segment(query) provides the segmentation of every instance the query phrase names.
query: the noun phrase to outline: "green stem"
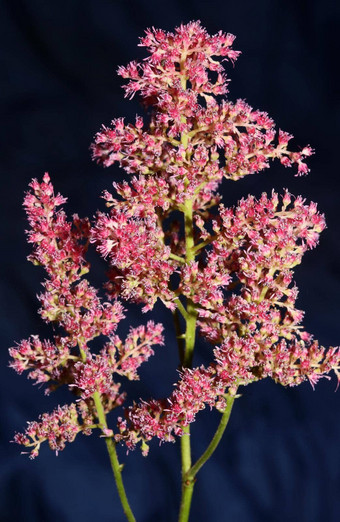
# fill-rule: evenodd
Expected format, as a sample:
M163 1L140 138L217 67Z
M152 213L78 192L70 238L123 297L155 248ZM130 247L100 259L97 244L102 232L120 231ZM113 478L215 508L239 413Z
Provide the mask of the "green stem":
M209 239L198 244L193 248L193 250L195 254L206 246L210 245L216 238L218 236L210 236L210 238Z
M184 522L188 520L190 509L194 485L194 481L187 482L186 477L191 468L191 450L190 425L183 428L184 433L181 438L181 453L182 475L182 491L179 518L179 522ZM195 343L197 312L194 303L189 297L187 301L185 321L186 322L185 341L185 349L182 363L184 367L191 368ZM193 261L195 257L193 250L194 246L193 223L193 200L187 200L183 206L185 234L186 254L185 259L187 264ZM182 138L182 143L187 144L186 140Z
M114 441L111 437L105 437L105 440L116 485L119 497L126 517L129 522L136 522L136 521L128 501L123 482L122 475L122 470L123 466L119 463L118 456L116 450L116 445ZM99 392L95 392L92 396L96 409L97 415L102 431L107 430L108 428L106 417L104 409ZM80 346L79 348L82 359L85 363L87 358L85 350Z
M187 314L186 321L185 344L185 351L183 363L183 366L190 368L192 365L193 354L195 345L196 327L197 315L197 311L194 304L191 299L187 298Z
M169 256L169 258L177 261L181 263L185 263L185 259L181 257L176 255L177 254L170 253Z
M218 427L210 443L205 451L192 467L190 464L192 458L186 454L188 444L190 452L190 443L185 440L189 438L186 434L182 436L182 469L187 468L187 472L182 475L182 496L180 509L179 522L188 522L190 513L191 502L197 473L212 455L216 449L221 440L229 420L235 397L228 395L226 408L223 414ZM185 467L183 464L184 461Z
M182 470L182 481L181 500L179 516L178 522L187 522L189 519L190 509L194 486L194 480L187 480L186 476L190 470L191 466L191 457L190 434L190 425L184 428L184 433L181 439Z
M119 463L116 449L116 445L112 438L107 437L105 440L111 464L111 466L114 476L116 484L117 489L126 519L130 522L137 522L134 516L128 501L122 477L122 471L123 465Z
M184 428L184 432L181 438L182 489L179 517L178 522L188 522L189 518L193 492L197 473L212 455L216 449L223 435L229 420L235 396L228 395L226 407L218 427L208 447L199 459L192 466L191 450L190 427L189 425ZM185 347L183 361L183 366L189 368L192 366L192 362L195 342L197 315L197 311L192 299L187 298L186 313L184 317L186 323L185 340ZM185 236L186 253L185 258L186 263L192 262L195 258L196 252L209 243L204 242L195 247L193 229L193 200L187 200L183 205ZM187 145L187 141L182 137L182 143Z
M195 343L197 312L194 304L189 297L187 300L186 315L187 313L186 320L185 345L184 367L191 367L193 354ZM187 200L184 205L184 220L185 234L186 256L185 254L186 263L190 263L195 259L194 248L193 216L193 200Z
M186 522L189 517L192 495L193 493L194 481L187 481L186 477L191 467L191 451L190 424L183 428L184 433L181 438L181 454L182 492L179 518L179 522ZM187 297L186 313L184 317L186 324L186 330L184 335L185 345L182 363L183 367L190 368L192 363L195 341L197 314L193 301ZM186 250L185 255L185 263L189 264L195 259L194 246L193 213L193 199L188 199L181 207L184 217L185 243ZM180 68L182 74L181 83L183 90L186 90L187 79L184 73L184 64L186 56L182 54ZM189 136L185 133L181 133L181 143L184 149L183 154L183 159L186 159L186 151L189 141ZM181 115L181 122L186 124L186 117Z
M184 355L185 350L184 341L184 337L182 333L181 328L179 313L177 308L176 308L173 313L174 324L175 328L176 336L178 347L178 351L180 363L181 367L183 365Z
M226 408L224 411L217 429L210 443L205 451L201 456L190 469L187 475L187 480L193 480L201 468L213 454L222 438L230 418L231 413L235 398L235 396L228 395Z
M122 470L123 466L119 462L116 449L116 445L111 437L105 437L105 440L110 460L111 465L115 480L117 489L123 509L126 517L129 522L137 522L134 516L128 501L125 490L122 478ZM108 429L105 412L102 404L99 392L95 392L92 396L96 407L98 419L101 425L102 429Z
M194 245L193 222L193 200L187 200L183 206L184 217L185 237L186 253L185 257L185 261L188 263L195 259L194 251Z
M176 303L178 311L180 312L184 319L187 319L188 317L188 313L187 311L181 302L179 298L177 298L173 301Z

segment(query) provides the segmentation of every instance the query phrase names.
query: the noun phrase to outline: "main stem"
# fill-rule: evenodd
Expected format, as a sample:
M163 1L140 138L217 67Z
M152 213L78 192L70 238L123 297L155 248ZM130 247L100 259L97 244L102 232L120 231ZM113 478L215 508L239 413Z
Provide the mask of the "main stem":
M187 483L185 477L191 467L191 455L190 424L183 429L184 433L181 439L182 495L179 518L179 522L188 520L194 483ZM185 319L186 324L184 353L182 363L184 367L191 367L195 342L197 312L191 299L188 297ZM193 215L193 199L186 201L183 208L184 216L185 240L186 251L185 258L185 262L189 263L195 259L194 246ZM180 69L182 73L181 83L182 89L186 91L187 79L184 73L184 66L185 58L184 54L181 58ZM184 158L188 145L189 137L184 131L181 135L181 143L184 149L183 154ZM182 123L186 123L186 116L181 116Z
M122 472L123 466L119 462L114 440L110 437L105 437L105 440L110 460L111 466L113 472L118 493L125 516L129 522L137 522L134 516L128 501L122 478ZM96 409L97 415L101 429L105 432L108 428L106 417L104 409L99 392L95 392L92 396ZM86 361L86 352L80 347L80 351L83 361Z
M187 522L189 519L192 496L197 473L212 455L216 449L223 435L229 420L233 404L235 399L235 395L227 395L227 404L218 427L210 443L205 451L199 459L198 459L194 465L190 466L186 473L182 477L182 496L179 519L179 522ZM184 435L182 439L186 436Z
M181 438L181 452L182 492L180 510L178 522L188 522L196 474L204 464L211 456L217 447L222 437L230 417L235 395L227 395L227 400L226 407L214 436L206 450L193 466L192 465L190 431L190 424L183 428L183 434ZM187 297L186 311L178 298L178 306L184 318L186 324L186 328L184 336L184 351L182 345L179 343L179 351L183 367L188 368L192 367L192 362L195 343L197 312L195 305L191 299ZM182 208L184 215L185 241L186 252L184 262L188 264L195 260L195 255L199 249L205 246L204 242L195 248L193 224L193 212L194 198L186 201ZM182 73L181 83L182 89L186 91L187 79L184 73L184 63L186 56L181 56L180 69ZM184 160L190 137L188 133L182 132L181 137L181 144L184 149L182 153ZM181 115L181 122L186 124L186 117ZM176 331L178 336L179 325L177 316ZM177 340L182 342L182 338Z
M182 483L182 491L179 518L177 522L188 522L196 475L200 469L211 456L217 447L223 435L229 420L235 396L227 395L227 400L226 407L214 436L206 450L193 466L192 464L191 451L190 425L184 427L181 439L181 461ZM191 299L187 297L186 310L183 311L183 306L178 299L186 325L184 337L184 353L179 345L181 358L182 366L189 369L192 365L192 362L195 343L197 312L195 305ZM185 257L185 263L188 264L194 260L196 252L206 244L204 242L195 249L193 223L193 210L194 198L186 201L182 208L184 215L185 241L186 250ZM185 133L181 133L181 143L183 147L183 158L185 158L189 140L189 135ZM185 91L187 80L183 73L181 80L182 87ZM180 70L183 71L183 61L185 57L182 57ZM185 116L181 116L182 123L186 122Z
M191 453L190 424L183 429L184 433L181 439L181 452L182 474L182 494L179 518L179 522L183 522L188 520L194 485L194 481L187 481L186 477L191 468ZM189 297L187 301L186 315L185 348L183 362L183 367L191 367L195 342L197 313L194 304ZM193 249L194 245L193 226L193 201L189 200L185 203L184 210L185 240L186 244L186 262L189 263L194 260L195 256Z

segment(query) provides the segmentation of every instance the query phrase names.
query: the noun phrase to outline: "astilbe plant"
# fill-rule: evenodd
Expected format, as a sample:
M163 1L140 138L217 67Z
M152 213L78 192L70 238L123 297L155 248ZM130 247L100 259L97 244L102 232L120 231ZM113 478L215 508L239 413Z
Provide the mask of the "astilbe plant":
M47 393L65 384L75 396L74 402L41 415L38 421L29 422L25 432L15 434L15 441L30 450L32 459L38 455L41 444L46 441L57 454L80 433L88 435L97 428L105 439L124 512L129 521L135 520L124 489L116 445L123 444L131 451L138 445L146 456L151 439L174 442L180 436L182 461L182 494L179 521L188 521L195 476L215 450L223 434L240 387L267 377L284 386L295 386L307 380L313 386L333 369L339 377L340 349L320 346L302 326L303 312L295 307L298 292L293 280L293 268L300 263L304 252L316 246L326 221L313 202L308 204L299 196L294 198L287 190L283 195L263 193L259 200L250 195L231 208L224 207L217 191L223 179L236 180L269 167L269 160L277 158L285 167L296 166L298 176L309 172L304 159L313 153L309 145L297 153L288 149L289 133L275 129L273 121L265 112L254 110L241 99L233 103L224 98L228 83L221 63L226 60L234 62L240 53L232 48L234 36L220 32L211 37L198 21L177 27L173 34L157 29L148 30L140 42L149 55L142 63L132 62L117 71L126 80L125 93L130 99L138 92L150 115L146 123L139 115L134 124L117 119L97 133L92 148L93 158L106 167L118 162L131 177L129 181L114 184L115 194L103 193L109 212L98 212L93 223L76 215L69 222L60 206L67 200L55 192L47 173L41 183L33 179L24 201L29 223L28 240L34 248L28 260L45 268L47 275L40 299L42 319L60 326L51 342L34 335L10 349L11 365L18 373L28 371L28 377L47 386ZM120 386L124 379L137 380L139 366L152 355L154 346L163 344L162 326L149 321L146 326L131 329L125 341L119 338L115 330L125 314L120 299L141 304L143 312L149 311L160 301L173 313L180 354L180 377L170 397L130 404ZM192 464L190 425L206 406L220 410L222 417L216 432L204 454ZM84 256L91 243L109 265L105 301L85 277L90 267ZM211 345L211 364L195 368L193 358L197 330ZM100 335L107 338L98 354L91 352L91 341ZM107 414L118 407L117 425L107 423Z

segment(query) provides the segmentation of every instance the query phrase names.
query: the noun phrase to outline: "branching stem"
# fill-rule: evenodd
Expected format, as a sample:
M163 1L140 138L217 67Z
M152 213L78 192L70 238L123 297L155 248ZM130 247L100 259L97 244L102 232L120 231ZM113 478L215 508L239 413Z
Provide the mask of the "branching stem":
M130 522L136 522L136 520L129 504L123 482L122 476L122 472L123 466L119 462L117 453L116 449L116 445L114 441L111 437L105 437L105 440L110 460L111 465L115 480L117 489L119 496L126 518ZM102 404L99 392L96 392L93 394L93 398L97 412L98 418L103 430L108 429L105 412Z
M181 263L185 263L185 259L172 253L170 253L169 256L169 258L177 261Z
M233 405L235 400L235 396L227 395L227 404L222 416L220 422L216 431L210 443L205 451L201 456L190 469L187 475L187 480L193 480L201 468L207 461L212 455L216 449L223 435L229 421Z
M106 435L105 440L110 460L111 466L113 472L118 493L124 513L128 522L136 522L136 520L129 504L123 482L122 473L123 465L119 463L118 457L116 449L116 444L112 437L107 437ZM95 406L99 423L103 433L105 435L108 428L105 412L99 392L95 392L92 396ZM86 362L86 351L80 346L80 352L83 362Z
M228 395L226 408L223 414L217 429L210 443L205 451L192 467L191 464L191 458L186 460L182 459L182 469L187 466L188 470L182 477L182 496L180 509L179 522L188 522L190 513L191 502L197 473L212 455L216 449L221 440L229 420L232 408L235 398L235 396ZM186 441L190 438L186 434L182 436L181 443L183 440L182 447L182 455L183 455L187 445L190 444Z
M179 298L177 298L174 300L177 306L177 308L180 312L184 319L187 319L188 317L188 312L185 308L181 302Z

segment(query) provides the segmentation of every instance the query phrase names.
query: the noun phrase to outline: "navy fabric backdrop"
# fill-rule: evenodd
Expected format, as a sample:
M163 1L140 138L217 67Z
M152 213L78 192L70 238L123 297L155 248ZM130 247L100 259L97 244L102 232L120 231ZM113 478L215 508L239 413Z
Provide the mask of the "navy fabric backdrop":
M235 47L243 53L234 67L226 65L231 81L229 99L244 98L256 108L267 110L281 128L294 134L296 147L310 143L317 151L309 163L313 172L306 178L293 178L293 171L274 164L270 170L235 183L224 181L225 203L232 204L244 195L288 187L291 192L319 202L319 208L326 213L328 226L317 249L307 254L295 273L300 292L298 306L306 310L305 325L325 345L337 345L340 339L339 314L340 275L338 146L339 126L339 104L335 94L338 88L339 22L336 2L316 0L200 1L61 0L57 3L35 0L2 0L0 7L2 102L1 149L1 313L0 389L1 413L0 522L89 522L95 519L104 522L124 520L113 482L104 443L93 435L89 438L80 436L57 457L46 446L37 460L30 462L11 441L15 430L20 431L28 420L36 419L39 414L71 399L66 390L45 398L43 391L7 368L8 347L35 332L47 337L53 332L37 315L39 292L44 273L26 261L29 250L24 237L25 222L21 204L28 182L48 169L57 190L69 198L67 212L93 216L97 208L105 209L99 193L125 174L117 167L105 170L91 162L88 147L95 132L114 117L125 116L129 120L142 111L137 100L124 101L116 66L145 55L136 43L146 27L155 26L170 30L181 23L199 18L211 34L221 29L237 35ZM336 379L321 382L314 392L308 383L291 390L265 381L246 388L235 406L227 433L215 456L198 475L191 521L236 522L338 522L340 507L340 392L335 393ZM136 451L126 458L123 447L119 455L127 463L123 476L138 522L175 522L179 496L179 445L158 445L155 441L146 460ZM132 399L168 396L176 378L177 354L170 314L160 305L146 318L137 307L130 307L129 318L134 326L150 318L164 322L167 329L167 342L143 368L141 381L129 387ZM193 429L193 453L198 456L209 442L219 416L204 411ZM104 278L105 265L95 260L92 281L98 288ZM209 360L206 346L200 344L197 362Z

